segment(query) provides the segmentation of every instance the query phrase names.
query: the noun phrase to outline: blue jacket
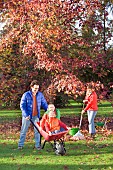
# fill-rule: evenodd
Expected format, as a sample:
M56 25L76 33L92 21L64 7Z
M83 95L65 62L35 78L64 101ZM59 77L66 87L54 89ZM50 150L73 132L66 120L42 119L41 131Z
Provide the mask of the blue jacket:
M25 92L22 96L20 104L20 108L22 112L22 116L26 117L30 115L30 118L32 118L33 101L32 92L33 91L29 91ZM46 99L45 99L43 94L39 91L38 92L36 95L37 101L37 107L38 115L37 115L39 119L40 117L40 111L41 107L46 111L47 111L48 103L47 105Z

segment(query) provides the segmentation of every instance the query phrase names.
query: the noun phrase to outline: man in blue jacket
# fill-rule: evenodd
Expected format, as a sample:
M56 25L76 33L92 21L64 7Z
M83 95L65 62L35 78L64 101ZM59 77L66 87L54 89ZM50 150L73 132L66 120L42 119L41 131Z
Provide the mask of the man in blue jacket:
M43 94L39 91L39 85L37 80L33 80L30 85L31 90L28 91L23 94L21 100L20 104L20 108L22 112L22 124L21 128L20 137L18 144L18 149L23 149L24 144L26 136L27 131L29 126L30 126L30 120L28 119L31 119L35 125L36 122L39 122L40 115L40 111L41 107L46 111L47 111L48 105L46 99L45 99ZM41 149L40 142L40 135L38 131L37 131L35 127L34 128L35 143L35 147L38 151L39 150Z

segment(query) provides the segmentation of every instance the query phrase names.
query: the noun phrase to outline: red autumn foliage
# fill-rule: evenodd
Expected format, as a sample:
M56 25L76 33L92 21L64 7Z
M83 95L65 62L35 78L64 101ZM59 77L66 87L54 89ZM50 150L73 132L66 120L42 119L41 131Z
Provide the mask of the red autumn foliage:
M102 20L98 21L95 19L96 15L96 10L100 10L102 6L101 2L93 0L81 1L65 1L55 0L47 1L49 0L42 1L30 0L32 1L24 0L13 0L9 1L4 1L3 10L2 9L1 20L6 22L5 31L2 37L0 48L1 54L3 57L2 62L7 65L2 66L2 92L5 92L2 98L4 102L8 100L15 105L14 102L18 96L18 101L32 79L35 78L41 80L42 92L43 90L49 102L50 98L54 99L57 91L62 91L75 99L80 95L83 95L87 84L92 81L97 88L99 96L102 100L103 96L106 96L108 89L108 83L112 80L111 78L113 65L112 56L112 50L106 53L103 49L103 41L100 40L99 35L94 33L94 28L99 34L103 27ZM102 80L108 76L109 77L106 83ZM78 21L79 23L79 27L75 26ZM5 98L8 93L9 99ZM8 58L7 62L4 57ZM9 61L10 57L12 61Z

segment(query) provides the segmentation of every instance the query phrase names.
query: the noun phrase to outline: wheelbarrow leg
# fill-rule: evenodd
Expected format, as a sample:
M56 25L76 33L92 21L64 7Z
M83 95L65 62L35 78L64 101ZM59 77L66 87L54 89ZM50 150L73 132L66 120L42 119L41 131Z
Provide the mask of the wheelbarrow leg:
M43 150L47 141L45 140L42 146L42 148Z
M44 149L46 142L47 142L49 141L44 140L44 142L41 148ZM54 145L50 142L49 142L52 147L54 150Z

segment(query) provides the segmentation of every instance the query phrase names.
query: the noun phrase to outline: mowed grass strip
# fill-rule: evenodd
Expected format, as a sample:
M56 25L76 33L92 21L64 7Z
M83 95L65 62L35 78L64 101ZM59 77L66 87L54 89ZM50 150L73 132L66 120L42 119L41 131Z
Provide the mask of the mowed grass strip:
M71 100L69 105L64 108L59 108L60 112L61 112L61 116L72 116L70 117L76 116L80 116L82 108L83 108L83 104L82 103L78 103L72 100ZM105 101L101 101L103 102L98 103L98 111L97 116L100 117L113 117L113 108L110 102ZM0 113L0 122L6 121L9 120L13 120L21 117L21 111L19 110L1 110ZM41 117L44 113L44 110L42 108L41 113Z

